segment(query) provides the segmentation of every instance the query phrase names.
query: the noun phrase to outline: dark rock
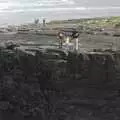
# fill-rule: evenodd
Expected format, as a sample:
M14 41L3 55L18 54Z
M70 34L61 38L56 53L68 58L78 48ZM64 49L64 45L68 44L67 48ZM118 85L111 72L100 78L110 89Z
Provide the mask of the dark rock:
M86 116L93 117L94 112L99 116L101 116L103 110L103 104L99 104L104 102L104 98L108 103L107 99L115 100L115 96L119 96L119 92L113 95L114 91L119 91L120 84L119 79L120 81L120 53L112 51L105 51L95 50L94 52L82 53L66 52L62 50L47 49L42 51L42 50L38 51L38 49L31 52L35 53L34 55L26 52L19 49L15 50L8 50L4 49L0 51L0 107L1 111L5 111L9 110L15 111L27 117L34 116L42 116L41 119L46 120L51 116L56 119L60 118L64 120L64 117L70 116L76 113L81 110L82 113ZM84 98L87 98L87 102L83 104L80 100ZM120 107L117 103L110 103L115 107ZM106 105L109 110L111 107L110 105ZM97 111L101 111L100 115ZM100 98L99 100L96 105L96 102ZM75 101L70 103L69 101ZM82 114L80 114L83 118ZM103 118L105 117L103 114Z

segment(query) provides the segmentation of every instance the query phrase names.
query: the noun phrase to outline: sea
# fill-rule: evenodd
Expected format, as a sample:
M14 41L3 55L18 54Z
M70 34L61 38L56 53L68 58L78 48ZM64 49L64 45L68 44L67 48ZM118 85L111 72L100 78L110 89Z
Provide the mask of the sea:
M0 25L2 26L6 25L21 24L32 22L37 18L42 22L42 19L46 19L46 21L57 20L72 19L87 18L96 17L100 17L119 16L120 14L120 0L0 0Z

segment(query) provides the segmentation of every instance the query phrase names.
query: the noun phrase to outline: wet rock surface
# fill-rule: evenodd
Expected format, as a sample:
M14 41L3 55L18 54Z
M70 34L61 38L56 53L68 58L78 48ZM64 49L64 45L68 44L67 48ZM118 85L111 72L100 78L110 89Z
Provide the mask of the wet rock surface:
M1 120L7 120L11 118L14 120L18 119L23 120L57 120L119 120L120 118L119 111L120 113L120 80L120 55L119 51L114 52L114 51L89 52L83 53L65 52L67 51L56 49L47 49L33 48L21 47L16 46L11 48L6 47L0 49L0 113Z

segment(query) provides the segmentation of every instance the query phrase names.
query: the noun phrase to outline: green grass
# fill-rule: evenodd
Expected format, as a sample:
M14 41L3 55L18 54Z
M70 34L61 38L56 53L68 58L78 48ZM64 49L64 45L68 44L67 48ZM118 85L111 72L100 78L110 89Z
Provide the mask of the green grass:
M87 26L96 27L120 27L120 16L116 17L111 17L101 18L97 18L83 19L77 19L67 20L63 20L59 21L61 20L56 21L52 21L48 24L52 25L57 24L55 25L59 24L57 25L62 24L71 24L69 23L74 24L83 25Z

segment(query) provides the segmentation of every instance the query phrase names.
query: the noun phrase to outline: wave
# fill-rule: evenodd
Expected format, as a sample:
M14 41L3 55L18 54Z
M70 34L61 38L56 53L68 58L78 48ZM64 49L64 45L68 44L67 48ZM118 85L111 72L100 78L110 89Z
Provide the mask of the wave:
M70 8L66 7L68 8L63 7L53 8L54 7L51 7L47 8L30 8L26 9L28 8L22 9L8 9L10 8L4 9L0 9L0 13L8 12L12 13L16 12L14 13L19 12L30 12L45 11L83 11L98 10L120 10L120 7L71 7L73 8L69 7Z
M116 5L115 7L111 6L107 6L105 7L89 7L88 10L110 10L114 9L112 10L120 9L119 5L118 8Z
M77 10L86 10L86 8L82 7L78 9L79 8L64 8L60 7L62 8L43 8L35 9L37 8L31 9L10 9L6 10L8 9L4 10L0 10L0 13L7 12L31 12L44 11L67 11L72 10L70 11Z
M14 8L20 8L27 7L29 8L32 7L30 8L35 7L46 7L53 6L51 7L58 6L71 5L75 4L73 0L38 0L34 2L35 1L25 1L27 2L23 1L19 1L15 2L7 0L6 2L1 2L0 0L0 7L1 11L3 8L3 10L9 8L7 9Z

